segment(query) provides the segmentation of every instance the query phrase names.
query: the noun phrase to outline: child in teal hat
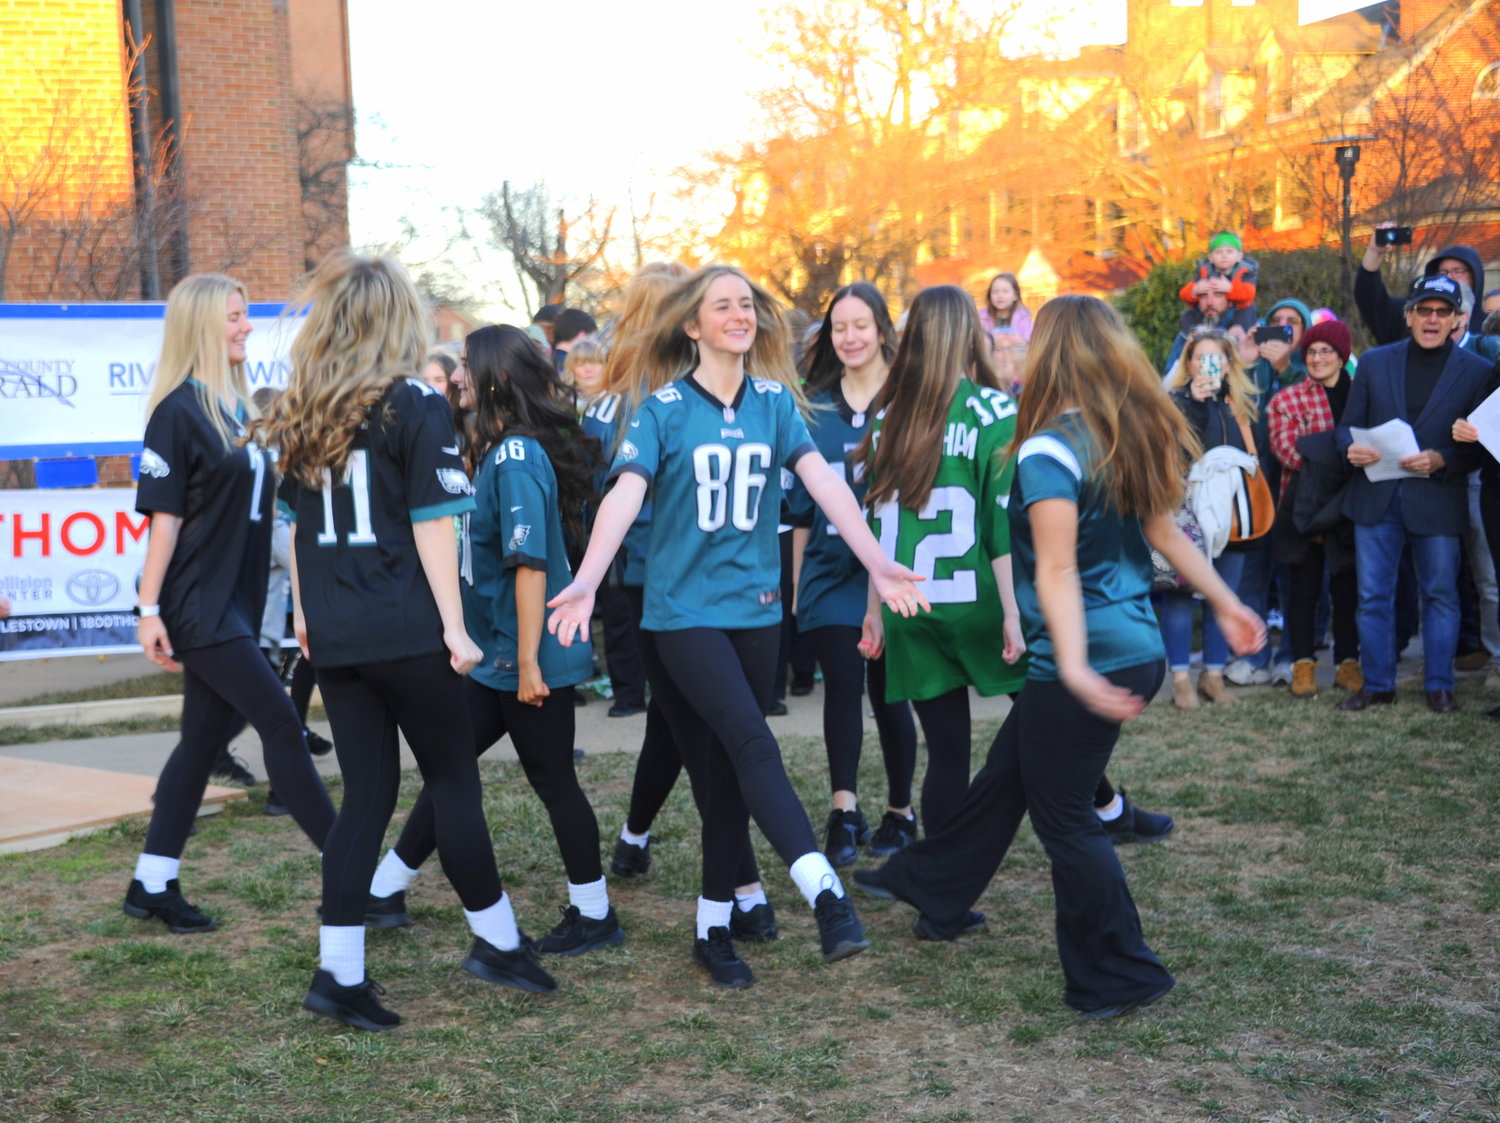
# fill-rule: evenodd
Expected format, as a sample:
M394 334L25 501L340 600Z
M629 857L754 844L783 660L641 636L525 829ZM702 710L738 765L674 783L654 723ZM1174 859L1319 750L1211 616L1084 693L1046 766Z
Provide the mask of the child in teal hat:
M1258 267L1254 259L1245 256L1240 236L1230 231L1221 231L1213 236L1209 243L1208 256L1198 262L1194 275L1180 291L1180 297L1185 303L1195 306L1206 293L1225 292L1235 312L1230 324L1248 330L1254 326L1258 318L1254 308Z

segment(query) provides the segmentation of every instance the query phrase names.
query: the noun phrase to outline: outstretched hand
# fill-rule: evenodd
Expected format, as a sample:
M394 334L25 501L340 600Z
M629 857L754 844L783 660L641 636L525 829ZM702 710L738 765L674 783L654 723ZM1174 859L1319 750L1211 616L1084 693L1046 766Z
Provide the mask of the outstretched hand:
M1236 599L1232 605L1215 610L1215 615L1221 632L1226 640L1231 651L1237 656L1248 655L1260 650L1265 644L1267 632L1265 622L1251 609Z
M871 577L880 600L892 611L902 616L914 616L920 611L931 611L931 605L916 585L926 579L915 572L887 559Z
M593 589L575 580L547 602L547 607L555 610L548 619L547 627L563 647L569 647L577 635L587 636L593 612L595 595Z
M1076 699L1093 714L1108 721L1122 724L1140 714L1146 705L1146 700L1123 687L1113 683L1090 667L1085 666L1077 671L1060 673L1063 684Z

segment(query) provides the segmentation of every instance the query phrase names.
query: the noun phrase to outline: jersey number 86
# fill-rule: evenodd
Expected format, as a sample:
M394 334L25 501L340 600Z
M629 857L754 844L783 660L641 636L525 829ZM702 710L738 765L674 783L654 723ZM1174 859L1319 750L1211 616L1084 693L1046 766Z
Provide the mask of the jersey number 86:
M696 484L697 523L700 530L707 532L718 530L728 521L739 531L752 531L757 524L759 504L767 482L767 472L771 464L771 448L765 443L747 443L732 450L723 444L706 444L695 447L692 457Z

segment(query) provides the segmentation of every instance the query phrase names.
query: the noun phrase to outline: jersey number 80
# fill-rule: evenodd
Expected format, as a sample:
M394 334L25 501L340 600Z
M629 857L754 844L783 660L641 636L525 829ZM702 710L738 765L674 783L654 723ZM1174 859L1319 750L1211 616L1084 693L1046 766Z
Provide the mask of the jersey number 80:
M710 532L722 528L728 520L740 531L752 531L757 524L760 499L767 481L767 472L771 464L771 447L763 443L748 443L732 449L720 444L706 444L695 447L692 457L696 484L697 523L700 530Z

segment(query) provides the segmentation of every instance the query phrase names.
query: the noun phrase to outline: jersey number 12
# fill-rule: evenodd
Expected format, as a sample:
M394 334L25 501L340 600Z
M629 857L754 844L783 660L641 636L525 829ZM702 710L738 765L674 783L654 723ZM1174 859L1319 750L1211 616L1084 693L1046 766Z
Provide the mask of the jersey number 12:
M976 543L975 499L968 489L958 486L933 487L926 506L915 516L921 536L913 552L911 568L927 579L920 587L931 604L971 603L977 600L977 574L974 568L954 569L949 577L935 578L935 572L940 561L962 558L968 554ZM874 512L879 525L878 537L883 553L896 560L901 510L896 501L887 501ZM929 525L946 514L950 515L949 530L945 532L927 529Z

